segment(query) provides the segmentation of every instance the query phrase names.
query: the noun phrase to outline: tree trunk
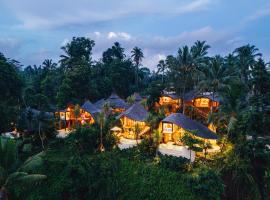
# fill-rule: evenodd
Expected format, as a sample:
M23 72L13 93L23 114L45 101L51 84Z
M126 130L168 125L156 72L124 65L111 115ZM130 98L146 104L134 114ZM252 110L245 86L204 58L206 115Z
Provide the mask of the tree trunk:
M213 91L212 96L212 100L210 110L211 117L213 113L213 103L215 100L215 91Z
M156 149L156 158L158 155L159 142L157 142Z
M103 143L103 124L101 124L100 129L100 144L99 148L100 152L106 151L105 150Z
M39 135L41 142L43 150L45 149L44 146L43 140L41 134L41 122L39 120Z
M182 109L183 107L182 114L185 114L185 107L184 98L186 87L186 78L185 78L183 90L182 97L183 99L182 104L183 106Z
M162 76L162 84L164 84L164 71L163 69Z

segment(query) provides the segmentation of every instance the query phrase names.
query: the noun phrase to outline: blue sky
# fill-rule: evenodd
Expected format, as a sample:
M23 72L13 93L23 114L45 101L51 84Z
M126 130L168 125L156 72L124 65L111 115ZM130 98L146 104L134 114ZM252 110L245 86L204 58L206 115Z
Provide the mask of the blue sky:
M145 56L143 64L153 69L159 60L170 54L175 54L178 48L184 45L191 45L197 40L206 40L211 47L210 55L218 54L225 55L240 46L249 43L258 47L266 60L270 61L270 0L258 0L254 1L246 0L133 0L42 0L0 0L0 51L7 56L19 60L23 65L35 64L40 65L44 59L51 58L57 62L61 53L60 47L70 40L74 36L82 36L89 37L97 42L92 53L95 60L99 59L103 51L116 41L120 42L128 54L135 45L143 49Z

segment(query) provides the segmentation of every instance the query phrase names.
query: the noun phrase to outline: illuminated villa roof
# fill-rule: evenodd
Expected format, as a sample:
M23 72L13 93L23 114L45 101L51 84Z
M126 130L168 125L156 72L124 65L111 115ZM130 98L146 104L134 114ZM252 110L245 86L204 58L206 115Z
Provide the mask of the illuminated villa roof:
M105 100L103 99L102 99L98 100L98 101L94 103L95 107L101 110L105 102Z
M133 105L124 112L122 113L118 116L115 118L119 119L124 116L125 116L130 119L137 121L142 121L140 122L146 121L147 117L148 117L148 113L142 105L138 103L134 103Z
M101 111L93 104L88 100L81 106L81 108L91 114L98 113Z
M143 100L143 99L140 95L140 94L135 92L134 94L135 100L135 102L139 102Z
M220 99L218 95L216 94L213 100L213 95L209 92L201 93L194 91L196 90L192 90L184 94L184 100L186 101L190 101L196 98L207 98L213 101L220 102Z
M107 100L106 98L106 102L109 102L110 106L114 108L119 108L126 109L128 106L126 102L122 99L115 93L112 93L110 97Z
M162 94L162 96L167 97L169 97L175 100L180 99L180 96L176 94L172 94L168 93L169 94Z
M184 115L180 113L173 113L161 121L163 122L167 122L175 124L180 127L188 131L196 131L195 135L202 138L209 139L217 139L217 135L210 130L205 126L198 122L190 119Z

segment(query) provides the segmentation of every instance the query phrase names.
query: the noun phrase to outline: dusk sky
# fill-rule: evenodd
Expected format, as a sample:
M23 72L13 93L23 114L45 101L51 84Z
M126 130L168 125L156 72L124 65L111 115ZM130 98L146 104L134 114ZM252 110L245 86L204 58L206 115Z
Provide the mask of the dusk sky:
M225 55L240 46L249 43L254 45L259 49L266 61L270 61L270 0L258 0L254 1L248 0L75 0L0 0L0 50L5 56L18 60L24 65L41 64L44 59L50 58L57 62L61 53L60 47L67 43L74 36L82 36L89 37L94 40L96 44L93 50L94 59L99 59L103 51L112 45L115 41L119 41L126 50L127 55L134 46L141 47L145 55L143 62L144 65L153 69L157 64L158 60L163 59L167 55L176 53L178 48L184 45L191 45L197 40L206 40L211 47L210 55L218 54Z

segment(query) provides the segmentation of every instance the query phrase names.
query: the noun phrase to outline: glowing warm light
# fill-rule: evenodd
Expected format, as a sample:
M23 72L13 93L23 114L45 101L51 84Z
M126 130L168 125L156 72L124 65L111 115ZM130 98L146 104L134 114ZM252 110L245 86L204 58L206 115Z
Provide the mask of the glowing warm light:
M209 101L211 101L207 98L197 98L199 99L195 99L195 106L198 107L209 107Z
M162 131L164 133L172 133L173 131L173 124L171 123L163 123L162 126L163 124Z

